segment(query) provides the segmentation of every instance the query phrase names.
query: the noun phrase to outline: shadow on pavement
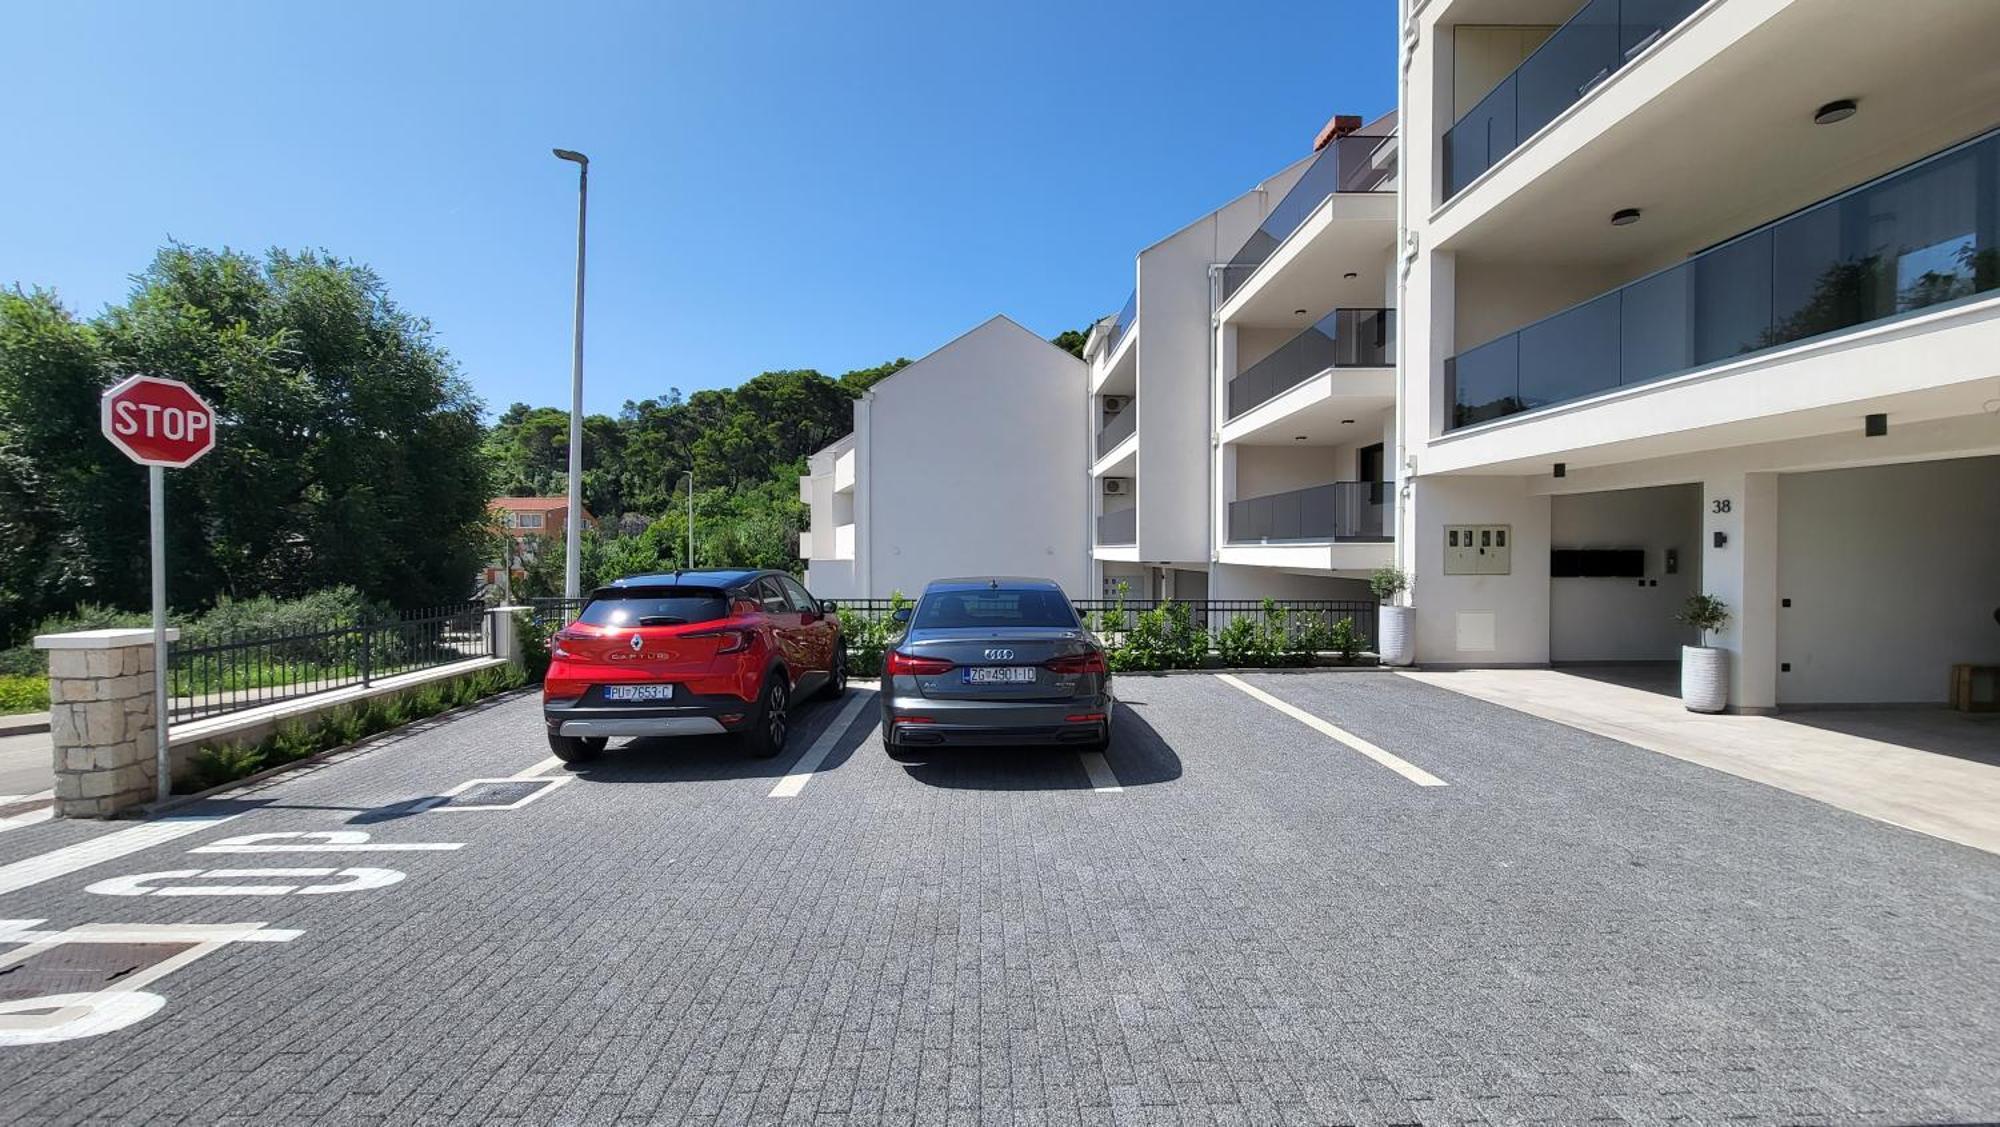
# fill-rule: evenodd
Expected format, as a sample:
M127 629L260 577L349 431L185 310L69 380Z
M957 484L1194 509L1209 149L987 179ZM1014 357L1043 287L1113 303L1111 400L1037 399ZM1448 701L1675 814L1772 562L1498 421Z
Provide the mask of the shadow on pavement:
M1091 790L1093 784L1075 746L1033 746L907 747L889 752L912 778L927 785L951 789L996 790ZM1170 782L1182 776L1182 764L1176 753L1131 704L1120 702L1114 723L1112 746L1104 755L1119 784L1126 789Z
M578 780L593 783L663 783L782 777L791 772L852 696L835 699L815 699L792 710L792 727L785 752L771 759L754 758L733 735L615 740L595 760L566 768ZM837 746L815 771L830 771L844 762L852 750L850 745L844 755ZM865 716L876 710L872 698L860 711ZM851 733L840 742L851 745Z

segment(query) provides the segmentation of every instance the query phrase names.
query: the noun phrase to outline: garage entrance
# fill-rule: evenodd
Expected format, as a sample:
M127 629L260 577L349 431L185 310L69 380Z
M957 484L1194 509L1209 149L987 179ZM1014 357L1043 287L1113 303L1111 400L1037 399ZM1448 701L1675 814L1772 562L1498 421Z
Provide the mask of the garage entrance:
M1700 590L1701 487L1696 483L1658 487L1553 496L1550 538L1550 658L1552 663L1633 666L1628 676L1647 689L1673 684L1681 645L1697 641L1693 633L1673 620L1689 596Z

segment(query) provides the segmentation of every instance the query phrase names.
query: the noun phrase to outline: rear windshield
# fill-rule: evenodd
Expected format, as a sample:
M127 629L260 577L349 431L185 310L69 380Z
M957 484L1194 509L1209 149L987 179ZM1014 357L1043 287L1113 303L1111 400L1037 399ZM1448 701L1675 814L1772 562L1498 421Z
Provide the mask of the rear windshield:
M1075 627L1079 624L1067 598L1061 592L1044 590L999 590L948 591L925 594L914 613L914 627L919 628L1038 627Z
M727 602L722 590L706 588L683 588L661 589L634 588L629 590L596 592L577 619L582 624L607 627L670 626L716 620L727 616Z

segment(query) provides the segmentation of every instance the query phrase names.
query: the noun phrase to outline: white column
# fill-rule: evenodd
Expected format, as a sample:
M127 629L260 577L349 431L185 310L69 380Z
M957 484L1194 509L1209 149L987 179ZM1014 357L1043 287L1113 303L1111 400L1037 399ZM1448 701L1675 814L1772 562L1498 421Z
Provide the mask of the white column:
M1775 708L1777 685L1777 476L1769 473L1720 474L1703 482L1702 589L1727 604L1731 618L1723 630L1708 641L1731 651L1730 704L1731 711L1761 711Z

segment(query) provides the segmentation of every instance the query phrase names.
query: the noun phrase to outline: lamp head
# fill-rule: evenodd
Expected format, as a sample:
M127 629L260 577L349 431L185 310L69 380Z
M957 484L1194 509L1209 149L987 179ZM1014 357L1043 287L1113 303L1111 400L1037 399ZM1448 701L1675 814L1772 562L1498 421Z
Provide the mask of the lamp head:
M581 153L571 150L557 148L552 150L554 155L560 159L587 166L589 162L588 157Z

